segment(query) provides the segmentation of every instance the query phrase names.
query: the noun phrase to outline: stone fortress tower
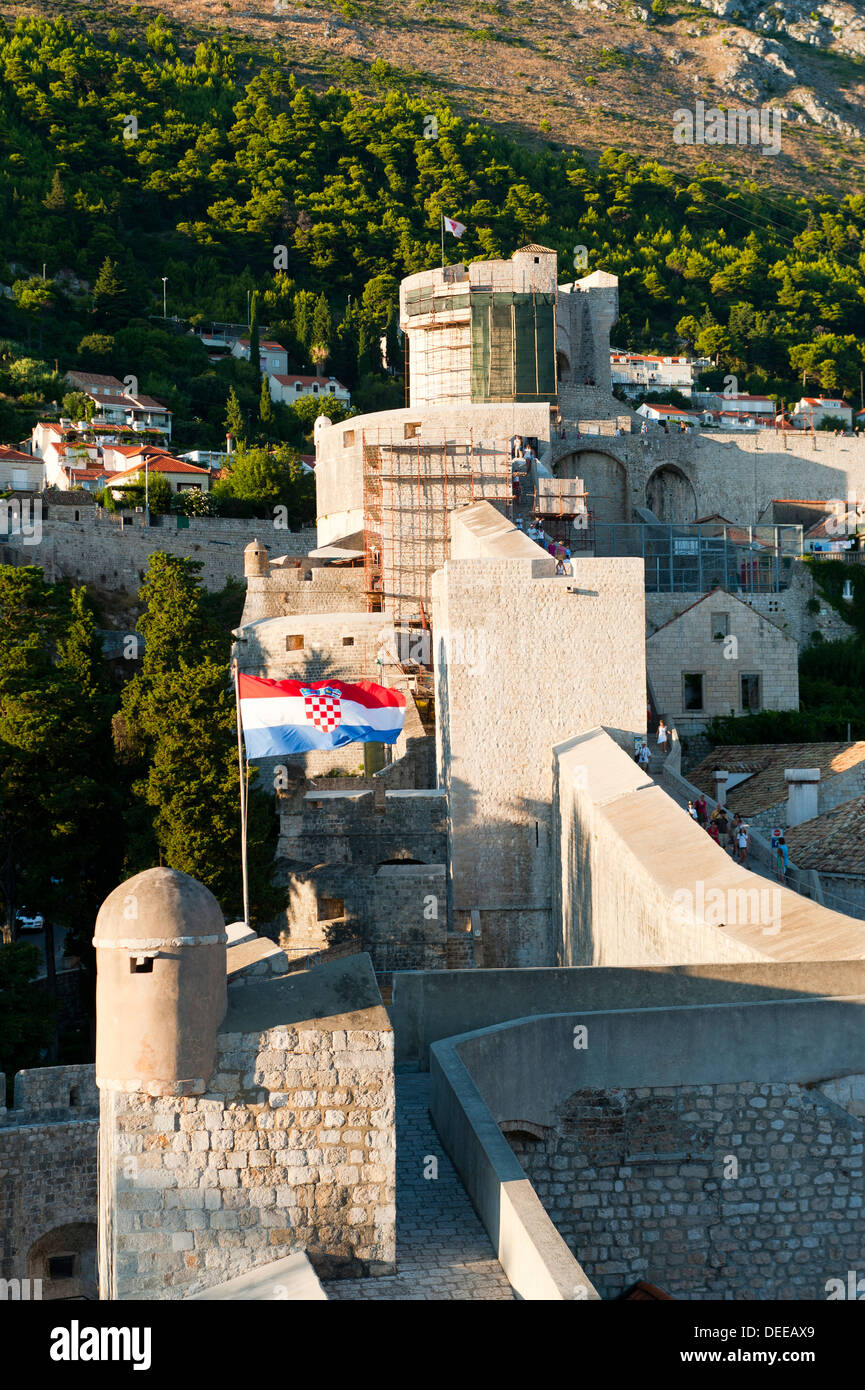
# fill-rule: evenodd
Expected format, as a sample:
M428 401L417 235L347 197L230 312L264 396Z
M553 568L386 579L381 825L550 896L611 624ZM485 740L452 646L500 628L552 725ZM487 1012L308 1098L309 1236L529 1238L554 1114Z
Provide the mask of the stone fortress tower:
M216 1035L227 1008L226 971L226 934L222 912L210 891L188 876L166 868L154 868L119 885L105 901L97 917L94 939L97 963L97 1012L96 1081L101 1091L141 1092L153 1096L202 1094L214 1069Z
M155 867L118 886L105 902L96 921L97 983L96 1083L99 1089L98 1234L100 1299L186 1299L240 1277L278 1285L287 1265L305 1252L316 1272L333 1276L392 1272L394 1257L393 1038L368 956L360 955L293 975L284 952L240 923L227 928L219 904L207 888L182 872Z

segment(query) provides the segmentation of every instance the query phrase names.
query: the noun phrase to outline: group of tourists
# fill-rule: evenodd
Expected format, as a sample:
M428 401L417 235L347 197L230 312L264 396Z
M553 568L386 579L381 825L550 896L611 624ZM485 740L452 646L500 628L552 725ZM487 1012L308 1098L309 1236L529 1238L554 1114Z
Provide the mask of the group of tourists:
M750 845L750 829L739 812L731 815L725 806L716 806L710 815L705 795L701 793L696 801L688 801L688 811L692 818L705 829L714 842L731 854L736 861L747 868Z
M717 805L710 813L705 795L701 792L696 800L688 800L688 814L704 829L714 841L744 867L748 867L751 833L741 814L737 812L731 815L725 806ZM789 851L782 829L776 828L771 831L771 847L776 855L776 876L782 883L786 881L789 864ZM659 720L657 734L657 747L660 755L667 754L669 739L665 721ZM648 744L644 739L635 753L636 760L643 769L648 771L651 759L651 751Z

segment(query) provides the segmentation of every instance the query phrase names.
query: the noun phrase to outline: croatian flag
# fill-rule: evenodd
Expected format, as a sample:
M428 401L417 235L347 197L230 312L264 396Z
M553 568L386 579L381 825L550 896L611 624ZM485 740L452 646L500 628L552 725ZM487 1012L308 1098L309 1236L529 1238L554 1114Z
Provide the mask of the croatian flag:
M405 696L401 692L367 681L348 683L338 680L307 682L295 680L278 681L238 674L238 687L241 723L248 759L254 759L312 750L337 748L352 742L395 743L403 728L406 706Z
M446 216L443 216L444 228L458 239L463 235L466 229L465 225L457 221Z

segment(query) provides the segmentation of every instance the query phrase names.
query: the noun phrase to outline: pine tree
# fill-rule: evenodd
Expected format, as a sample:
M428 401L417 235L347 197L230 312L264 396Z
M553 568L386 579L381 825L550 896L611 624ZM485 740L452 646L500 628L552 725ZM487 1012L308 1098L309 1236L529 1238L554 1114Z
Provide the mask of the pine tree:
M43 206L50 211L59 212L66 208L66 199L60 176L59 170L55 169L51 186L43 201Z
M230 387L226 404L225 429L236 441L243 440L246 435L246 423L235 388Z
M310 355L318 370L322 368L330 355L331 344L333 333L332 318L326 298L322 292L316 302L310 332Z
M275 415L269 388L268 378L262 378L259 406L259 424L261 433L265 438L269 438L273 431L275 420Z
M94 314L99 322L108 325L122 324L129 318L131 303L129 292L118 274L117 264L106 255L93 288L93 298Z
M157 552L152 555L139 597L144 609L138 626L147 639L142 668L123 689L123 715L114 737L128 765L130 780L130 871L146 868L156 860L195 877L213 891L227 914L239 914L242 902L240 862L239 782L234 701L228 664L230 633L215 626L196 562ZM249 799L249 878L253 920L266 920L284 905L284 896L273 887L276 818L271 798L251 787Z
M249 352L249 360L257 382L261 376L260 347L260 336L258 320L258 298L257 291L252 291L251 306Z

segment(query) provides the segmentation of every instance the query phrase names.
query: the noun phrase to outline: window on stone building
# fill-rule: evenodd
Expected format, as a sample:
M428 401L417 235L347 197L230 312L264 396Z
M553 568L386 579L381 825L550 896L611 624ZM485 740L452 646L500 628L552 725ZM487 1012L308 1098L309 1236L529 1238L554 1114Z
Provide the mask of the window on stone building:
M740 689L741 709L746 712L757 712L762 708L761 693L761 678L759 674L750 673L740 675Z
M342 642L343 647L349 647L354 645L354 640L355 640L353 636L349 636L347 637L343 637Z
M52 1280L73 1278L75 1270L75 1255L59 1255L50 1257L48 1261L48 1277Z
M704 678L702 673L683 673L683 707L685 711L702 711L704 707Z
M421 427L420 423L410 422L404 425L404 438L407 439L419 437L421 432Z
M304 639L303 635L290 635L286 637L286 651L299 651L304 649Z
M320 896L318 903L319 920L330 920L342 918L344 915L344 899L326 896Z
M354 445L355 441L355 430L349 430L344 432L342 437L343 447L349 447Z
M711 624L712 636L714 640L722 640L729 634L729 614L722 612L711 613Z

